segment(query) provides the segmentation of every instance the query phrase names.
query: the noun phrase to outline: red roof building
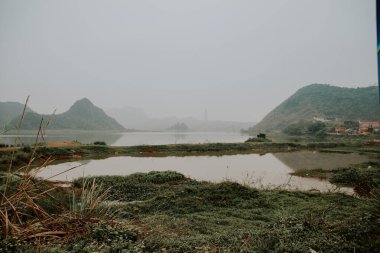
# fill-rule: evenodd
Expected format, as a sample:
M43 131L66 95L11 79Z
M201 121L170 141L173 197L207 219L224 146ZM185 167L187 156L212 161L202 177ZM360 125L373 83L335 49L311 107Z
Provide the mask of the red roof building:
M359 121L359 128L380 128L380 123L378 122L363 121Z
M344 127L335 127L335 133L345 133L347 129Z

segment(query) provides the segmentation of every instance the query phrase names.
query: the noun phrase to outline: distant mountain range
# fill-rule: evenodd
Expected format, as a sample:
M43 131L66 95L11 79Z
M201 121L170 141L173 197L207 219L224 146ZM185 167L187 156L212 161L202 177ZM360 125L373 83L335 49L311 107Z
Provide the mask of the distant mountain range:
M290 125L302 121L311 121L316 117L328 120L350 120L380 121L380 110L378 89L377 85L363 88L345 88L322 84L313 84L302 88L286 100L265 116L263 120L256 125L250 128L249 132L253 133L264 132L280 132Z
M174 125L179 124L185 124L188 128L189 131L199 131L222 132L235 132L239 131L244 128L247 128L255 124L254 122L240 122L228 121L206 120L201 120L191 117L182 118L176 117L158 118L154 118L150 117L141 109L133 107L123 107L125 108L112 109L107 111L107 113L116 119L124 126L129 129L161 131L166 131Z
M11 121L16 117L18 117L22 112L24 108L24 105L20 103L16 102L0 102L0 128L2 129ZM34 112L29 108L28 109L27 107L26 112Z
M110 110L106 113L100 108L95 106L87 97L77 101L71 106L69 110L63 113L55 115L43 115L36 112L29 108L27 109L20 127L25 130L35 130L39 128L42 116L44 119L44 125L46 125L50 119L51 121L47 129L62 130L99 130L122 131L129 129L148 131L168 131L173 125L180 124L188 126L188 131L224 131L235 132L253 125L253 122L240 122L218 121L199 120L191 117L185 118L170 117L159 119L149 117L142 109L131 107L126 107L119 109ZM0 102L0 128L14 129L18 125L20 116L24 107L23 104L15 102Z
M29 109L25 114L20 128L27 130L38 129L41 121L41 118L44 117L44 125L47 125L49 119L51 119L48 129L59 129L92 130L103 130L122 131L126 129L114 119L110 117L100 108L94 105L91 101L86 98L77 101L71 106L69 110L63 113L55 115L41 115ZM3 126L5 125L11 129L16 127L19 121L19 117L22 112L24 106L22 104L14 102L7 102L0 104L0 117L3 121ZM8 112L9 117L7 118L6 114L2 112ZM6 120L10 118L14 118L10 121Z
M345 88L322 84L313 84L302 88L279 105L267 115L256 125L252 122L240 122L220 121L200 120L192 117L184 118L171 117L158 119L149 117L142 109L130 107L108 110L107 114L100 108L96 106L86 98L80 100L74 103L67 112L55 115L41 115L27 107L21 127L23 129L38 129L42 116L45 118L44 125L50 117L52 122L47 129L105 130L122 131L127 129L164 131L176 124L186 125L190 131L237 131L248 128L248 132L253 134L261 132L282 132L287 126L304 121L312 121L316 118L328 120L380 121L380 111L378 87L374 86L362 88ZM0 128L15 128L18 124L24 105L16 102L0 102Z

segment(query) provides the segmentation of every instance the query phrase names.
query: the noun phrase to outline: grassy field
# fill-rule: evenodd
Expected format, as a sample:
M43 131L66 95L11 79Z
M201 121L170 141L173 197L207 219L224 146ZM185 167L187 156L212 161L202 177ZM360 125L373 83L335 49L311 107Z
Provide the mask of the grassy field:
M22 241L12 237L1 241L0 252L308 252L312 249L318 252L380 252L379 199L375 201L371 198L357 198L338 193L323 193L256 189L228 181L216 184L191 180L178 173L168 171L162 172L139 173L124 177L108 176L75 180L74 184L76 191L83 188L83 182L91 182L95 180L104 189L109 189L107 201L110 216L92 214L91 219L97 222L87 221L85 232L78 233L74 236L58 236L41 240L36 244L35 240L26 240ZM86 184L85 188L90 188L91 184ZM39 245L38 251L34 246L29 245Z
M1 174L0 219L0 252L191 252L309 252L313 250L317 252L380 252L380 163L372 162L351 168L341 168L333 170L297 170L298 175L325 178L334 183L353 187L358 194L353 196L332 192L327 193L258 189L232 182L213 183L196 181L185 177L181 174L169 171L132 174L128 176L105 176L75 180L69 188L36 179L28 174ZM35 157L34 166L38 166L50 158L62 162L72 159L99 159L117 155L140 156L156 156L217 155L247 153L290 152L300 150L315 150L329 152L355 152L378 155L380 147L354 144L314 143L305 144L283 143L247 143L217 144L192 144L124 147L112 147L104 145L89 145L57 147L40 147L34 151L31 147L0 151L2 168L19 168L27 165Z

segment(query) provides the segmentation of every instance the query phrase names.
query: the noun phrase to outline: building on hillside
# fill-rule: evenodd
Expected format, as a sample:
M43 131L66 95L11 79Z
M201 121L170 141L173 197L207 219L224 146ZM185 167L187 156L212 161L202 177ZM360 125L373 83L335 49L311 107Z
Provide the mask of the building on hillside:
M371 128L375 129L380 128L380 123L378 122L363 121L359 121L359 128Z
M359 134L362 135L370 135L371 133L370 128L359 128Z
M363 121L359 121L359 134L364 135L368 135L374 132L378 132L380 128L380 124L379 122Z
M313 120L317 122L324 122L322 123L330 122L330 120L320 117L313 117Z
M358 128L347 128L345 132L346 134L350 135L354 135L358 134Z
M347 132L345 131L348 130L344 127L335 127L335 133L339 134L343 134Z

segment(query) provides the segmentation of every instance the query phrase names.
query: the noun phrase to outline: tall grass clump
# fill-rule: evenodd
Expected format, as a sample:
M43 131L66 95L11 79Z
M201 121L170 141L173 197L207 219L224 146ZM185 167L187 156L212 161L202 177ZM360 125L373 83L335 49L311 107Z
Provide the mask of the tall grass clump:
M6 239L15 236L25 239L29 238L35 230L33 224L35 224L37 220L49 219L50 215L41 205L41 200L46 199L50 200L52 196L50 193L54 191L56 187L47 187L41 183L41 181L36 180L33 174L29 173L20 174L4 173L2 180L3 180L2 191L0 194L0 239Z
M111 217L112 213L109 207L105 202L108 198L110 188L104 190L103 186L100 184L96 184L96 180L95 179L91 180L84 180L79 197L73 191L72 198L71 207L71 211L79 218L85 218L90 219L94 217Z
M0 174L0 252L20 252L19 245L33 245L39 247L48 244L53 241L70 241L91 233L91 227L108 219L110 213L103 203L107 198L108 190L103 191L101 186L96 184L95 180L84 183L83 188L79 189L70 186L65 188L54 182L38 178L38 173L46 167L51 161L51 157L45 157L42 164L37 152L39 139L44 140L43 135L47 126L51 123L51 117L46 123L42 116L36 138L35 145L23 147L22 151L29 157L26 165L17 167L17 150L12 151L10 155L8 170ZM18 136L21 128L29 97L26 102L17 127ZM35 164L39 159L39 165Z

